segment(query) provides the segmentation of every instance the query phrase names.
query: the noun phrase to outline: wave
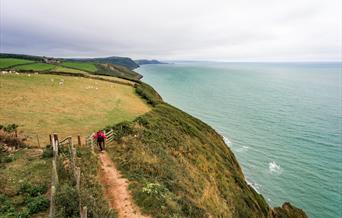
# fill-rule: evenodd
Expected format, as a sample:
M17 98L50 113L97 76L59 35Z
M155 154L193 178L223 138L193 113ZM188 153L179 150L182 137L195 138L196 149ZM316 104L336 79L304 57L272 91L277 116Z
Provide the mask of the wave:
M231 142L228 138L228 137L222 135L224 142L229 146L231 146Z
M274 161L270 162L269 163L269 171L272 175L272 173L280 174L282 173L282 169L281 169L280 165L279 165Z
M252 182L247 179L246 180L247 184L251 186L259 195L262 187L263 186L257 183L253 182Z

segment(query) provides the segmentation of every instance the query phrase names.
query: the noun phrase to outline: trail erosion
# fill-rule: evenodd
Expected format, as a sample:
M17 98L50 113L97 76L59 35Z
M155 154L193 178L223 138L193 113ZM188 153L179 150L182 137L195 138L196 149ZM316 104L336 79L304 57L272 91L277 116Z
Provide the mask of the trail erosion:
M146 216L142 214L138 207L133 203L131 194L128 189L128 180L124 178L121 174L116 168L114 164L106 152L99 154L99 158L101 162L102 169L101 174L101 181L105 189L105 196L108 200L111 208L115 209L117 211L119 218L150 218L150 216Z

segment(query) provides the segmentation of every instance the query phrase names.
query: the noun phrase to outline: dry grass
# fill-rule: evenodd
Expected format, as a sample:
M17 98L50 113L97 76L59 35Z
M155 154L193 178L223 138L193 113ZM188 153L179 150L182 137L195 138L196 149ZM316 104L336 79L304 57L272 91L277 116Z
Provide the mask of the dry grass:
M108 82L78 77L63 76L55 75L12 75L0 75L0 99L1 103L0 114L0 123L15 123L20 125L19 129L30 136L29 142L33 144L37 144L36 134L39 135L41 145L48 144L48 135L52 132L56 132L62 137L70 135L77 135L86 136L93 131L106 126L126 120L131 120L151 109L135 94L133 87Z

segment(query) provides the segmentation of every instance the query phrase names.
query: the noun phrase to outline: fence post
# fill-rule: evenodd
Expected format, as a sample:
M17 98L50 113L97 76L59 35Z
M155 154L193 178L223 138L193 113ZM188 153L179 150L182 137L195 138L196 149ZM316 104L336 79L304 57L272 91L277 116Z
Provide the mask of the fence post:
M37 133L36 137L37 136L38 147L40 148L41 147L40 144L39 137Z
M94 143L93 136L91 136L91 147L93 153L94 151Z
M52 145L52 135L50 133L49 136L50 145Z
M79 134L78 137L78 146L81 146L81 138Z
M53 136L53 137L55 141L59 141L58 138L58 134L54 133Z
M59 181L57 169L57 164L56 160L53 160L52 165L53 163L53 179L54 185L58 185Z
M54 199L56 191L56 187L53 185L52 184L51 190L50 201L50 205L49 218L54 218L55 214L55 210L54 203L55 199Z
M88 207L84 206L81 213L81 218L87 218L87 208Z

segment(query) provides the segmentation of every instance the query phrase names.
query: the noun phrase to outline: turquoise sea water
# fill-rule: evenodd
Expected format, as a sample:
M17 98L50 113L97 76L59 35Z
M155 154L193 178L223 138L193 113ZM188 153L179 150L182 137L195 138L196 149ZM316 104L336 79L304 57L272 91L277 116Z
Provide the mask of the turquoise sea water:
M237 157L248 182L273 206L279 206L287 200L304 209L311 217L319 218L330 217L342 217L342 86L342 72L341 63L177 63L164 65L145 65L136 70L144 76L143 80L153 86L162 96L164 100L197 117L209 124L225 137L226 141Z

